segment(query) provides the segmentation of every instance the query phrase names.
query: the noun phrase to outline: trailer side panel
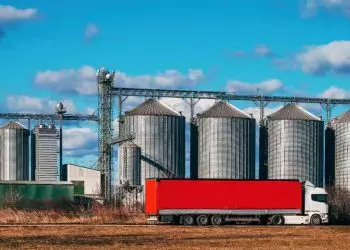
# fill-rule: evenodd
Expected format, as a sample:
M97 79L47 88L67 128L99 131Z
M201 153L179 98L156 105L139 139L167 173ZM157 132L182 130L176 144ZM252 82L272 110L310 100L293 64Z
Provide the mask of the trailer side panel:
M196 214L200 213L217 214L267 214L272 212L290 214L302 213L302 182L291 180L169 180L162 179L160 180L147 180L146 189L146 214L179 214L192 213Z

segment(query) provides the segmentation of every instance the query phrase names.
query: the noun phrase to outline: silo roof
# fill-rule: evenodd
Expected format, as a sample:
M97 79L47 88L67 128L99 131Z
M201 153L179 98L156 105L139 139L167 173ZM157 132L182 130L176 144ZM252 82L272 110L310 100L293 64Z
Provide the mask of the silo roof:
M27 128L18 122L11 121L2 127L0 129L24 129L26 130Z
M309 112L300 106L295 104L289 104L270 115L268 117L269 120L315 120L319 121L322 120L318 117Z
M222 101L220 101L202 113L197 116L200 118L246 118L253 119L252 117L236 107L229 103Z
M149 99L144 102L135 108L130 111L126 112L125 113L126 116L134 116L138 115L153 116L181 116L180 114L164 104L154 99Z
M338 123L349 123L350 121L350 110L348 110L348 111L344 113L337 118L336 118L335 122Z

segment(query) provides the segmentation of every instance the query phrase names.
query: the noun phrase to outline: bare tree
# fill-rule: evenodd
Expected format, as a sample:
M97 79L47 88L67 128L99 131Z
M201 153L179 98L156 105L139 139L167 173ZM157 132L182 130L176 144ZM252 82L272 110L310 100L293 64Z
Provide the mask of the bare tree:
M332 187L327 190L328 191L329 213L330 218L330 222L336 224L342 224L346 223L346 224L350 223L350 192L336 187Z

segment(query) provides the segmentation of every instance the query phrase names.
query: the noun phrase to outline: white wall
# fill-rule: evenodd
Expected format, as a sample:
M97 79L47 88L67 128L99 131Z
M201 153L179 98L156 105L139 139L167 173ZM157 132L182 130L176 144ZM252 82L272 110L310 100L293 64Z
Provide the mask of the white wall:
M101 175L100 171L90 169L83 167L70 164L68 164L67 167L67 181L84 181L84 193L87 195L91 195L91 194L95 195L100 193L101 181Z

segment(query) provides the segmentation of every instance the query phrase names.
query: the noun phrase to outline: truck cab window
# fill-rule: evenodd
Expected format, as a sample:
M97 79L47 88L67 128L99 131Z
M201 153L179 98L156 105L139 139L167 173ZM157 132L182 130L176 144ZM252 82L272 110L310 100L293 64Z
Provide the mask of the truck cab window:
M325 194L312 194L311 197L313 201L319 202L328 203L327 199L327 195Z

